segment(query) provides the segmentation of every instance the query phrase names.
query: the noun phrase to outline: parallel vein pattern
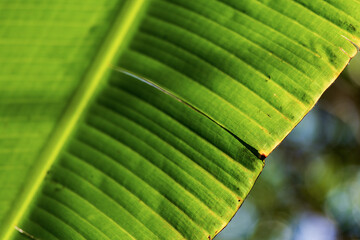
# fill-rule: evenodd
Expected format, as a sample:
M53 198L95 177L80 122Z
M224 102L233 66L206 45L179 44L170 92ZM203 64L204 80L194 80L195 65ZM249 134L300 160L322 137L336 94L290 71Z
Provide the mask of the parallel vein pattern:
M249 1L225 0L220 1L154 0L137 34L127 52L123 54L119 65L148 79L200 110L248 144L258 150L259 154L268 155L281 141L311 108L322 93L332 82L356 52L356 48L349 40L359 44L358 21L323 1L290 1L286 0L278 1L259 0Z
M98 1L23 1L7 0L0 3L0 59L0 96L0 225L21 189L31 165L44 176L49 165L55 160L43 181L33 185L37 196L25 198L33 201L25 213L20 210L16 216L23 217L17 226L19 233L13 239L23 239L30 235L37 239L212 239L229 221L246 197L265 164L259 158L267 156L303 117L356 53L355 45L360 43L360 0L170 0L126 1L106 0ZM130 11L131 19L122 18L119 9L132 4L138 10ZM131 27L136 32L124 51L118 50L126 37L132 36ZM61 124L69 117L72 126L54 129L63 112ZM133 77L114 70L109 65L114 62ZM44 145L52 131L51 143L57 147L56 151ZM48 164L43 167L35 163L39 157ZM96 80L83 83L79 89L79 83L82 78ZM76 101L67 102L73 94Z
M0 136L0 229L6 220L6 215L13 208L13 204L22 190L29 170L36 162L38 156L58 121L96 53L116 14L122 6L121 1L115 0L68 1L56 0L50 2L46 0L32 1L6 0L0 2Z
M49 239L66 239L74 236L74 232L84 231L88 229L97 234L102 234L111 239L126 239L122 236L137 239L204 239L215 236L228 222L242 203L263 167L263 162L258 159L231 135L196 111L144 83L124 78L123 74L114 74L111 81L100 95L57 163L49 173L41 193L28 218L22 223L22 229L36 230L35 235L44 238L50 234L55 237ZM111 226L114 231L108 232L94 221L104 220L103 226ZM44 214L53 216L55 222L49 224ZM76 209L80 204L84 210ZM74 219L81 219L80 224ZM96 236L90 239L101 239ZM35 224L40 227L34 228Z

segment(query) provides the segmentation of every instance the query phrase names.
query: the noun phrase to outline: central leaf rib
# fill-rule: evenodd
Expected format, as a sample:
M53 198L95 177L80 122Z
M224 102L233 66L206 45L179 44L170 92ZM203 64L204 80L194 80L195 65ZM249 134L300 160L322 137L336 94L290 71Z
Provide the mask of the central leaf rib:
M109 66L114 62L121 51L126 44L132 33L136 27L149 1L143 0L131 0L126 1L118 16L115 20L98 53L86 74L81 84L77 90L59 122L58 126L53 132L43 150L40 154L37 161L29 175L21 193L21 195L18 199L9 215L8 220L0 229L0 238L5 240L10 238L17 224L25 213L34 196L41 185L47 173L57 158L61 150L71 135L77 124L99 90L106 80L110 70Z

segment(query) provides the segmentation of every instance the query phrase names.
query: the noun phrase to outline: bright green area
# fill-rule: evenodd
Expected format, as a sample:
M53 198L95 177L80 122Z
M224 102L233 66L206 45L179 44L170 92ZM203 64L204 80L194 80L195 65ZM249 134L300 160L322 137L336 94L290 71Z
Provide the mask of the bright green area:
M353 39L348 33L294 1L266 1L262 3L258 1L210 1L205 0L191 1L174 0L172 1L157 1L152 4L139 30L129 48L122 56L120 65L149 79L195 107L220 124L263 154L268 155L281 141L310 109L321 94L332 82L357 50L345 37ZM316 0L315 9L320 11L325 3Z
M171 238L178 239L198 237L206 239L209 234L215 235L220 226L224 227L243 201L264 164L259 160L230 134L197 112L154 88L130 78L122 80L123 75L115 72L110 83L103 91L91 108L84 121L79 125L76 133L54 167L48 174L38 201L32 206L30 215L21 225L23 229L37 229L35 235L48 239L41 229L34 227L39 225L59 239L69 239L74 233L71 228L75 229L87 239L95 232L100 232L112 239L124 239L128 238L142 239ZM47 216L55 215L54 222L49 223Z
M203 0L55 1L8 1L0 2L0 62L0 157L0 237L6 239L14 230L15 225L35 238L48 239L205 239L214 237L230 220L247 195L263 167L260 155L268 155L283 139L312 107L323 92L335 79L356 52L356 47L350 42L359 43L360 32L358 14L360 7L358 1L309 1ZM111 65L120 67L168 92L173 96L114 70ZM20 238L20 234L12 234L13 238Z
M10 0L0 2L0 59L1 63L0 74L0 181L0 226L5 226L4 222L8 222L9 211L14 208L14 202L19 199L20 194L24 191L23 187L27 180L28 173L32 166L38 169L37 160L51 133L56 127L70 99L99 50L113 20L119 12L121 5L119 1L98 0L82 2L46 1L18 1Z
M359 219L360 215L360 130L358 126L360 113L360 55L357 54L337 80L325 93L314 108L289 135L279 147L274 150L266 161L266 166L241 208L226 228L217 236L216 240L237 240L241 239L254 240L267 240L284 239L312 239L316 236L325 240L360 239Z

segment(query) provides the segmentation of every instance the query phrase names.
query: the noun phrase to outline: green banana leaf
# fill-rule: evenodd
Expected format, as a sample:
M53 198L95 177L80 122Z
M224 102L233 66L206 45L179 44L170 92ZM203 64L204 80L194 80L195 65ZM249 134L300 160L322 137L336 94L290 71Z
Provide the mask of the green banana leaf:
M71 0L1 0L0 8L0 239L211 239L224 228L241 205L263 168L264 160L299 122L311 108L357 52L356 44L360 43L360 0Z

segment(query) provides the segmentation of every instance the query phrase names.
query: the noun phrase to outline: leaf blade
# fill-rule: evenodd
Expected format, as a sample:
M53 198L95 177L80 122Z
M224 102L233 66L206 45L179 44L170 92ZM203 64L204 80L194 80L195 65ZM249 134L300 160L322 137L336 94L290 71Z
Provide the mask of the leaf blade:
M85 76L83 81L78 88L64 114L50 137L43 150L40 154L27 178L28 182L24 184L17 200L13 205L13 210L10 210L0 229L0 234L4 239L8 239L14 231L12 228L21 218L32 200L48 171L57 157L60 151L82 115L91 100L96 94L97 90L106 76L107 72L109 71L108 67L112 62L123 46L125 41L129 36L130 29L136 21L136 16L142 12L146 5L143 0L138 0L134 1L127 1L124 7L125 9L124 13L119 14L103 44Z
M262 156L267 156L312 107L320 95L332 82L357 50L347 38L357 43L359 32L351 32L341 21L345 15L329 16L322 9L326 3L319 1L282 1L282 5L271 1L207 1L159 1L150 2L150 7L131 43L120 57L119 66L167 91L169 95L112 71L112 75L90 93L88 86L82 87L88 99L96 99L87 110L88 101L80 96L83 106L74 103L77 116L69 115L81 121L73 120L74 130L69 130L62 143L55 141L59 146L66 145L62 150L53 155L52 169L44 180L46 166L40 169L42 173L38 179L41 186L35 197L25 194L31 204L21 222L21 228L43 238L88 238L90 232L113 240L125 236L132 239L176 238L201 239L212 238L223 228L247 195L263 167ZM116 41L111 38L109 46L112 57L100 54L97 68L91 68L87 75L93 79L107 78L105 73L107 65L116 54ZM356 16L344 17L348 20L356 20ZM126 33L126 29L115 29ZM349 11L347 6L341 11Z

